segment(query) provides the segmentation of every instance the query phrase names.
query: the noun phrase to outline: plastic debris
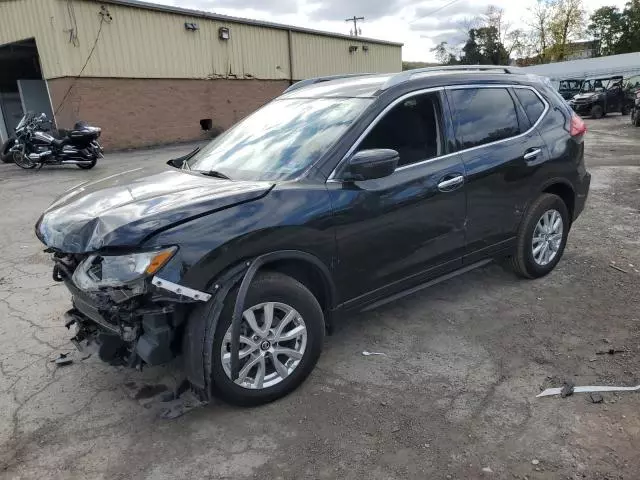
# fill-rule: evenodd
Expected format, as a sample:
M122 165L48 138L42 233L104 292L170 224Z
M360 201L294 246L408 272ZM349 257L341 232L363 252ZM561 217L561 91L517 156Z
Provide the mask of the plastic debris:
M611 349L597 351L596 354L598 355L602 355L607 354L612 355L618 353L625 353L626 351L627 350L623 349L609 348Z
M491 473L489 474L493 473L493 470L489 467L484 467L483 469L482 467L482 472L487 473Z
M564 398L568 396L571 396L574 392L574 384L570 382L565 382L560 392L561 397Z
M640 391L640 385L634 387L612 386L579 386L573 388L573 393L607 392L626 391ZM556 395L560 395L563 388L550 388L545 390L536 396L536 398Z
M541 462L537 459L534 459L531 461L532 465L537 465Z
M55 359L51 361L54 362L59 366L64 366L69 365L73 363L73 360L70 358L68 353L62 353Z
M363 351L362 354L364 356L388 356L384 353L380 352L375 352Z
M591 402L595 404L602 403L604 400L602 395L601 394L592 392L590 395Z

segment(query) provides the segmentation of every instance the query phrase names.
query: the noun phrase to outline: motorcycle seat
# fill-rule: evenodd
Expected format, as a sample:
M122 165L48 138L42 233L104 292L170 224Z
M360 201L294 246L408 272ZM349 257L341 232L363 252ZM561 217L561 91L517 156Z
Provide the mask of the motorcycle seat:
M70 143L70 138L66 135L60 138L54 138L53 142L52 142L55 147L60 148L69 143Z

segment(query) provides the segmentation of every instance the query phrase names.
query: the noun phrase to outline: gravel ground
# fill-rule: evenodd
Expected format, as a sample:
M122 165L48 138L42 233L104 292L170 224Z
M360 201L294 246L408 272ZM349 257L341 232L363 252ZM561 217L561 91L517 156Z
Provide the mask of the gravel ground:
M572 230L564 259L549 277L535 281L521 281L498 265L489 266L374 311L347 318L327 340L319 365L304 386L286 398L261 408L244 409L218 404L196 410L174 421L161 420L137 388L142 385L174 385L180 375L175 365L137 372L107 367L94 358L82 360L75 352L73 365L58 368L51 361L59 352L74 352L60 318L69 305L69 293L51 280L51 264L32 232L40 212L62 191L86 179L96 178L149 162L160 162L187 150L187 146L109 155L91 172L70 167L48 168L38 172L21 170L13 165L0 165L0 244L4 249L0 269L0 478L103 479L247 478L436 479L623 479L637 478L640 467L640 393L604 394L604 403L592 404L588 395L535 399L540 390L570 380L578 384L640 385L640 237L640 130L628 125L628 117L613 116L588 123L587 164L594 178L587 208ZM614 355L596 355L597 351L612 348L626 350ZM362 357L362 350L385 352L386 356Z

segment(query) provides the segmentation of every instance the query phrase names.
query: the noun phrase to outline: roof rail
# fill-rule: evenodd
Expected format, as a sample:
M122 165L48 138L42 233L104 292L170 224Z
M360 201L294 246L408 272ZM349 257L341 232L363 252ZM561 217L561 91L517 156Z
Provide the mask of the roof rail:
M334 80L345 78L356 77L371 75L371 73L356 73L354 74L343 74L327 76L311 78L299 81L288 87L283 93L288 93L295 90L319 83Z
M424 73L455 71L488 71L507 74L522 74L527 73L518 67L495 65L453 65L449 66L441 66L429 67L407 70L397 74L390 78L385 84L382 89L386 89L390 87L410 80L417 75Z

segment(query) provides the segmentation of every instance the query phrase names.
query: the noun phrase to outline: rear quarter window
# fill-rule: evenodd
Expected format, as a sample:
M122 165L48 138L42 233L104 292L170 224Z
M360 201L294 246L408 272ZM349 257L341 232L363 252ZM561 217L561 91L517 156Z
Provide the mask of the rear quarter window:
M530 122L533 126L538 120L544 111L545 110L545 106L542 100L532 90L525 88L514 88L513 91L523 107Z
M454 122L459 149L466 149L490 143L518 135L521 131L514 102L510 94L506 88L471 88L467 89L452 90L446 93L451 100L454 113Z

